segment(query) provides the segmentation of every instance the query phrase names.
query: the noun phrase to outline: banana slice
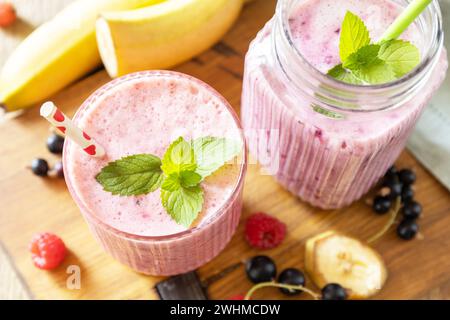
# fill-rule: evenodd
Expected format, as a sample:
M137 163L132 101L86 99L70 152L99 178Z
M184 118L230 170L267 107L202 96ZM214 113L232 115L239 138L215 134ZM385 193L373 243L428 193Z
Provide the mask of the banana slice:
M305 268L308 273L317 286L321 288L330 283L337 283L348 290L349 299L362 299L370 297L377 293L383 286L387 277L387 273L385 265L379 254L374 250L360 241L354 238L348 237L333 231L328 231L309 239L306 244L305 261Z

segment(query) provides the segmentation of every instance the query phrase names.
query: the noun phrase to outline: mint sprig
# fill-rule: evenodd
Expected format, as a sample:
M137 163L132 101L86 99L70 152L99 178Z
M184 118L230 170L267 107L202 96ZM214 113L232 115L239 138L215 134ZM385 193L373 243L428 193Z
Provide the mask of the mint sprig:
M160 186L163 180L163 173L161 169L161 161L158 157L148 154L138 154L131 156L125 157L110 164L102 169L100 173L96 177L97 181L101 183L105 191L111 192L114 195L126 196L146 194L157 190Z
M369 32L364 23L360 18L349 11L347 11L346 15L342 24L341 32L340 37L339 50L341 61L345 61L350 55L356 52L360 49L370 44L371 39L370 38Z
M411 71L414 67L415 68L420 61L420 52L415 46L408 42L403 40L391 40L382 42L380 46L379 57L382 60L391 67L394 72L396 77L399 78Z
M169 175L172 173L178 173L184 171L194 171L197 166L195 159L194 152L190 143L186 142L182 137L180 137L172 143L167 150L163 157L161 169L163 170L164 174Z
M343 64L339 64L328 71L328 75L340 81L352 84L356 84L358 85L363 84L362 80L356 77L355 73L354 75L350 70L345 69L342 65Z
M342 25L340 37L339 52L342 63L334 67L328 71L328 75L338 80L352 84L362 85L363 84L378 84L392 81L401 77L415 68L420 63L420 52L414 45L407 41L401 40L384 40L379 43L371 44L369 32L363 21L356 15L348 11L346 14Z
M189 188L181 187L178 189L173 191L161 190L161 198L163 206L165 207L167 211L176 222L186 227L189 227L197 217L199 212L202 210L203 201L203 191L201 187L197 185Z
M242 149L242 143L231 139L212 137L199 138L189 142L180 137L169 146L162 159L150 154L138 154L125 157L110 163L102 169L100 173L96 176L96 180L102 185L104 190L110 192L114 195L127 196L135 196L147 194L161 188L161 201L168 214L178 223L188 228L198 216L202 208L204 200L201 182L216 171L226 163L239 154Z
M208 137L204 137L193 140L192 144L197 164L196 172L202 176L202 179L210 175L239 153L242 148L241 142L237 140L231 139Z

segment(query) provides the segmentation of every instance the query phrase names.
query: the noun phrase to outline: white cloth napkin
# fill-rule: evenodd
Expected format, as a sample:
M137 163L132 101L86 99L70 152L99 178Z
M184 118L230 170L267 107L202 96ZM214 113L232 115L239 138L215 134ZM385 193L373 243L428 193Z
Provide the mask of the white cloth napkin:
M434 97L431 103L425 110L408 142L407 147L422 164L444 185L450 190L450 73L448 70L446 79L440 89ZM443 15L443 20L445 36L445 46L450 53L450 0L439 1Z

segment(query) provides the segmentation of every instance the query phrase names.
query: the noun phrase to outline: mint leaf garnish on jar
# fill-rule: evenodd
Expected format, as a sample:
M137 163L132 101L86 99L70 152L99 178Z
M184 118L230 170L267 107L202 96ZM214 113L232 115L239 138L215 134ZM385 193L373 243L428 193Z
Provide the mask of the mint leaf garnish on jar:
M102 185L104 190L120 196L135 196L147 194L161 188L161 202L166 211L177 223L187 227L191 225L201 212L204 200L201 182L239 154L242 149L242 142L231 139L212 137L204 137L188 142L181 137L169 145L162 159L150 154L139 154L128 156L112 162L105 166L95 178Z
M389 82L400 78L414 69L420 62L420 52L418 48L408 41L397 39L417 17L433 0L414 0L409 5L387 30L378 43L372 43L369 32L363 21L356 15L348 11L345 16L341 30L339 48L339 52L341 63L337 65L328 71L328 75L343 82L358 85L380 84Z

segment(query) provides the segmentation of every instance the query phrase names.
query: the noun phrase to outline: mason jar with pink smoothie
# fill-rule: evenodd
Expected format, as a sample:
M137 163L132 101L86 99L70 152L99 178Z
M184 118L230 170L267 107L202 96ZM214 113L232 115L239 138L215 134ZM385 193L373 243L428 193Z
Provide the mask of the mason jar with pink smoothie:
M327 72L339 63L339 44L342 23L347 12L352 12L363 20L373 40L377 41L407 5L409 1L379 0L279 0L275 15L258 34L246 55L241 112L241 116L250 151L267 170L287 189L297 196L315 206L326 209L341 208L362 197L379 179L398 157L423 110L444 79L448 64L443 43L442 19L438 2L432 2L399 38L409 41L419 49L421 58L417 67L399 79L380 84L349 84L328 76Z
M212 88L199 80L180 73L165 71L150 71L133 74L114 80L98 90L80 107L73 120L75 124L94 138L105 150L106 155L101 158L91 157L72 141L66 141L63 158L67 185L72 196L82 213L94 236L107 252L119 261L137 271L154 275L171 275L191 271L211 260L226 246L236 229L241 214L243 182L246 170L245 146L239 121L231 106ZM162 188L143 195L123 196L109 192L95 178L111 162L124 157L140 154L151 154L162 159L167 149L179 136L187 140L205 137L221 137L233 139L240 142L240 160L228 162L199 183L203 191L203 204L197 218L189 226L175 221L162 204Z

